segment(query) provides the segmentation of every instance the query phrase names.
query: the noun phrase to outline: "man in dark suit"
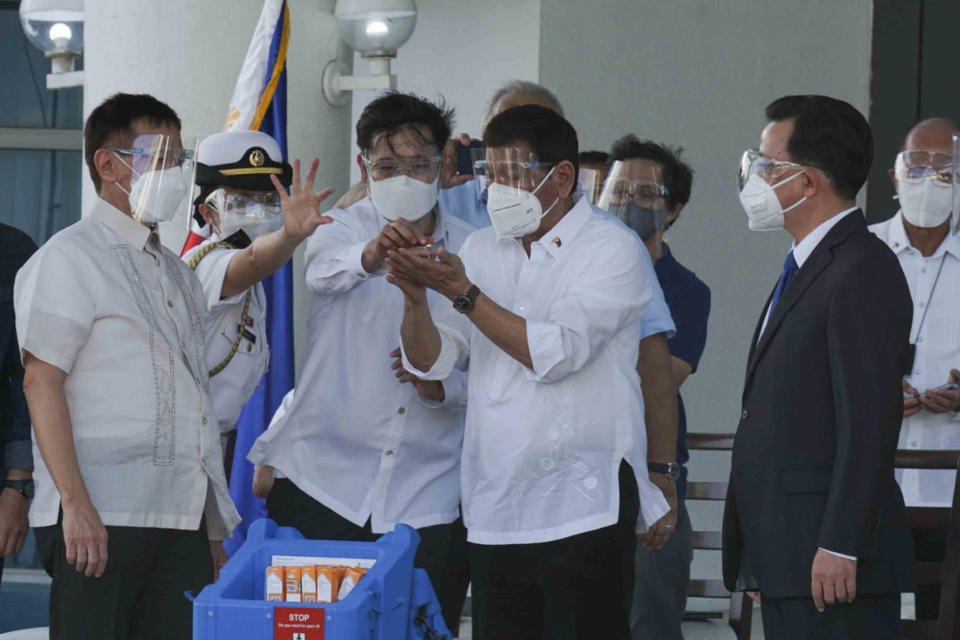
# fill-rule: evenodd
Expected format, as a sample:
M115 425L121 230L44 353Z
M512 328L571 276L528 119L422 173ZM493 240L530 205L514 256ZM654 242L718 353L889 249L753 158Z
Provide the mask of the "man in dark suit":
M15 327L13 300L14 281L16 273L37 248L32 239L20 230L0 223L0 577L3 571L4 558L18 554L28 533L28 503L33 494L31 441L30 422L23 390L24 371L21 362Z
M759 150L746 152L740 167L740 198L752 230L786 229L796 241L760 319L751 345L724 518L723 549L724 581L730 590L759 590L766 639L898 639L900 592L912 590L912 551L902 495L894 479L893 464L903 408L901 381L906 366L912 306L907 286L894 254L870 233L853 199L868 175L872 154L872 138L868 123L850 104L823 96L788 96L769 104Z

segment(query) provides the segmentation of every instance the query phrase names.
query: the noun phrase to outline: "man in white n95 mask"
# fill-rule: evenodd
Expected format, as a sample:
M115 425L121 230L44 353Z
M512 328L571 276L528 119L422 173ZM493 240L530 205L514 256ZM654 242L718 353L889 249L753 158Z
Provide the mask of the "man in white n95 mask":
M904 409L899 444L900 449L960 449L960 389L953 388L960 380L960 306L955 299L960 282L960 239L950 231L954 220L952 136L959 130L954 122L941 118L931 118L918 123L909 132L890 172L901 210L890 219L869 228L896 253L907 280L913 303L913 318L910 338L914 355L912 365L903 381ZM907 506L948 506L952 503L955 470L898 470L897 475ZM917 558L926 561L942 561L945 553L946 531L915 530L913 535ZM939 607L940 585L917 585L917 619L936 619Z
M415 96L393 92L377 98L364 109L356 126L361 174L369 195L346 208L330 210L333 223L317 230L308 241L305 256L309 300L308 337L296 390L285 411L255 443L248 458L258 465L257 490L266 494L268 516L282 526L294 526L309 539L372 540L403 522L417 529L421 539L414 563L427 571L450 629L456 629L467 589L465 530L460 519L460 464L465 400L465 373L459 370L439 381L424 383L409 376L397 362L404 296L386 280L388 250L425 245L457 252L472 228L446 213L437 203L441 148L450 135L452 112ZM449 316L457 315L439 295L429 301Z

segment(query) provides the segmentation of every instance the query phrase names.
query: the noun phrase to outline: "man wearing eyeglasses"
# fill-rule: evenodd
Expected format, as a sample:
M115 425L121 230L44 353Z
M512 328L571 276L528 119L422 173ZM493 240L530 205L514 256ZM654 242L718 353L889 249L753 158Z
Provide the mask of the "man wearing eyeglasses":
M310 293L307 345L297 386L285 412L255 444L248 458L260 466L258 478L271 471L275 480L266 482L268 515L282 525L295 527L308 538L372 540L403 522L416 528L422 538L414 563L427 570L450 630L456 631L467 585L465 532L460 517L459 474L465 400L465 372L458 370L439 382L420 382L402 369L398 357L404 296L386 280L386 252L402 247L434 247L457 251L472 229L437 206L441 148L450 136L452 111L412 95L393 92L377 98L364 109L356 125L360 170L369 195L344 209L333 209L329 214L334 221L311 235L306 248L306 283ZM456 313L438 295L430 300L450 316Z
M912 365L903 380L904 408L899 445L900 449L960 449L960 388L960 308L956 301L956 293L960 288L960 238L950 230L957 221L953 198L954 159L952 153L952 140L959 127L945 118L932 118L916 124L908 133L890 175L899 200L900 210L892 218L869 228L896 254L907 280L913 302L913 320L910 338L914 353ZM949 507L952 503L956 472L945 470L898 470L897 475L907 506ZM947 531L914 530L916 558L923 561L944 561ZM939 609L940 585L917 585L915 616L919 619L937 619Z
M903 498L894 477L893 463L903 409L902 383L912 309L906 282L893 254L868 229L854 198L868 175L872 157L872 136L868 123L852 105L826 96L804 95L783 97L768 105L759 149L746 152L741 160L740 199L751 230L787 230L795 241L751 340L723 525L723 571L727 589L758 591L766 639L810 638L894 640L899 637L900 593L912 590L912 561Z
M51 638L189 638L193 611L183 592L197 592L214 579L220 543L240 521L227 489L216 416L207 393L209 370L205 349L212 327L201 284L189 267L160 243L157 226L187 207L193 159L181 141L179 117L169 106L148 95L115 94L92 111L84 127L85 159L98 196L88 216L53 236L18 273L15 286L17 332L24 362L24 389L40 456L35 456L36 491L30 514L44 568L52 575L50 618ZM284 219L299 211L300 239L324 221L316 212L317 195L295 195L288 200L305 206L285 206ZM224 289L252 287L249 271L225 277Z

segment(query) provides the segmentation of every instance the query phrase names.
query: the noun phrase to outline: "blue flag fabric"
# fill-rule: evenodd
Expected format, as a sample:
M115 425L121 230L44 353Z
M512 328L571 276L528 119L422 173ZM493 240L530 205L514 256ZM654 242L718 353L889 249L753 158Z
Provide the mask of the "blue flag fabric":
M263 281L266 298L266 328L270 350L269 368L253 395L243 410L237 424L237 436L229 481L230 493L242 518L232 537L223 543L230 555L244 542L248 525L266 514L265 502L252 494L253 465L245 458L256 439L263 433L286 393L294 387L293 284L292 262L288 262L281 270ZM286 48L289 36L289 10L284 0L269 47L269 59L263 84L264 92L272 91L272 95L258 128L276 139L282 151L283 159L288 160L287 139Z

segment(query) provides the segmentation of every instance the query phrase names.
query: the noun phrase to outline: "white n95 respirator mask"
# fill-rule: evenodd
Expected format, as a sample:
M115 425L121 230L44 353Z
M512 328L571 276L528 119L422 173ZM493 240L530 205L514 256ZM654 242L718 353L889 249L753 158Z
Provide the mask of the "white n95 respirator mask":
M923 228L933 228L941 225L950 217L953 207L952 167L938 169L922 166L907 166L904 151L897 156L894 172L897 179L897 190L898 198L904 218L912 225ZM945 174L950 179L942 179Z
M371 200L374 206L381 215L388 220L392 221L402 218L411 222L419 220L432 211L438 199L438 176L431 184L405 175L399 175L393 177L380 180L369 179L368 186Z
M541 203L535 194L553 173L555 168L552 168L532 191L493 182L487 186L487 209L493 228L499 237L521 237L536 232L540 225L541 219L550 212L559 200L558 196L547 210L543 212Z

